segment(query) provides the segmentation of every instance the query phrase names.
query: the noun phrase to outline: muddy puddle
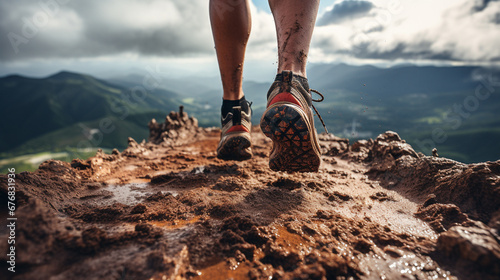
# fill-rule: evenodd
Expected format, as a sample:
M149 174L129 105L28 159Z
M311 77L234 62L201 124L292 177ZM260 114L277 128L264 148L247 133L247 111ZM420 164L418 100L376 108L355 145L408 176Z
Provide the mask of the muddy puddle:
M109 205L114 203L118 203L131 206L142 202L150 196L156 193L159 193L164 195L169 194L175 197L179 196L179 191L162 188L163 189L154 188L148 183L129 183L127 184L119 185L111 184L101 189L99 193L104 193L102 196L102 204Z

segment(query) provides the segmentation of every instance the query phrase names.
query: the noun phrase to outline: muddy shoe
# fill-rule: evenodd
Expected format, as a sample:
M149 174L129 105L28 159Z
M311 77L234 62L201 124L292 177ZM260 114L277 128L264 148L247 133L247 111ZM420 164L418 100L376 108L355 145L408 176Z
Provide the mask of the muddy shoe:
M251 144L251 138L250 134L251 128L251 110L250 105L252 104L245 100L241 106L234 106L230 112L225 116L222 116L221 121L222 122L221 137L217 150L217 157L226 160L245 160L252 157Z
M275 171L302 172L317 172L319 168L321 161L320 157L321 153L318 139L314 124L313 114L311 109L312 103L312 99L308 83L306 78L294 74L290 71L284 71L278 74L267 95L267 108L262 117L260 123L263 133L273 141L273 147L270 155L269 164L270 168Z

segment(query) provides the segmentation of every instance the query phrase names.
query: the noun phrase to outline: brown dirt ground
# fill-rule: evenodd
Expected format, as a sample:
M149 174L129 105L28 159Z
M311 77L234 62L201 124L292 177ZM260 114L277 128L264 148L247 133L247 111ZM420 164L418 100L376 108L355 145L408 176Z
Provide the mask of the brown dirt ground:
M290 174L270 171L266 160L272 144L256 127L252 133L254 158L246 161L223 161L216 158L215 152L220 132L216 129L194 128L174 135L158 144L129 142L129 148L121 153L115 152L111 155L100 153L86 160L75 160L71 164L52 160L43 163L36 172L16 174L17 189L16 274L6 271L7 231L5 225L0 229L1 279L376 279L500 279L500 248L498 234L500 227L500 161L468 165L441 158L420 156L394 132L387 132L375 140L361 141L349 146L347 140L322 134L323 162L319 173L298 173ZM6 175L0 176L0 201L6 206ZM1 220L6 221L6 214L2 214Z

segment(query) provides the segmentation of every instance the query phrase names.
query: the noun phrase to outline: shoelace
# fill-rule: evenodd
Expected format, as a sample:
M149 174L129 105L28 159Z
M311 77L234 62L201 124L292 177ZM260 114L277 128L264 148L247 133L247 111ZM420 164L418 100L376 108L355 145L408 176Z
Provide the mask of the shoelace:
M323 126L326 133L328 134L328 131L324 122L321 116L318 111L315 107L316 106L312 105L313 108L316 113L316 114L320 120ZM324 100L324 96L318 91L313 89L310 89L311 97L313 92L320 96L322 98L318 100L315 99L312 99L312 101L317 102L322 102Z

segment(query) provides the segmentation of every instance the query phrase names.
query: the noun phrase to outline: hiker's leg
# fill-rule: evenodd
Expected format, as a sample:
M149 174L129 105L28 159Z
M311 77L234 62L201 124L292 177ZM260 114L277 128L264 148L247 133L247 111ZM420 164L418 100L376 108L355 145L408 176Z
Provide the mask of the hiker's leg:
M276 28L278 44L278 74L285 70L290 70L294 73L306 77L306 65L309 48L316 19L320 0L269 0L269 4L274 17Z
M314 119L311 107L312 99L306 75L306 62L319 4L319 0L268 0L273 13L277 32L279 65L276 77L267 94L267 107L261 119L260 126L263 133L273 141L273 148L269 157L269 165L272 170L290 172L318 172L321 162L321 150L314 124Z
M248 0L210 0L210 17L212 29L223 88L223 100L221 110L221 137L217 150L217 157L226 160L244 160L252 157L251 146L251 114L250 103L245 99L242 88L242 80L245 51L251 28L251 18L249 4Z
M251 18L249 4L248 0L210 0L209 8L210 14L210 18L217 56L223 87L223 100L238 100L243 97L242 84L243 65L246 47L251 28Z

